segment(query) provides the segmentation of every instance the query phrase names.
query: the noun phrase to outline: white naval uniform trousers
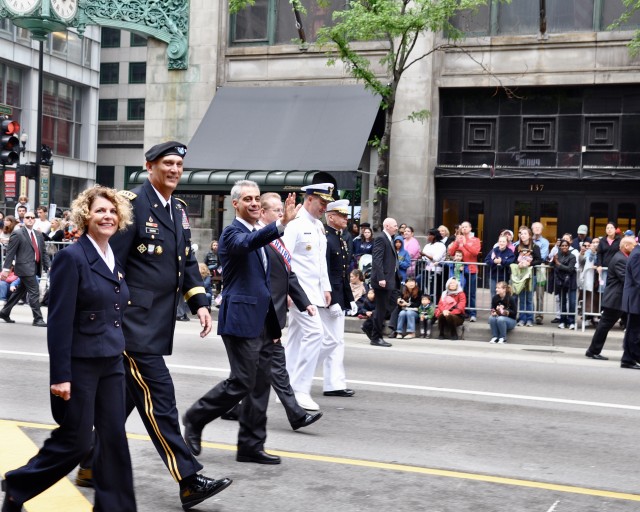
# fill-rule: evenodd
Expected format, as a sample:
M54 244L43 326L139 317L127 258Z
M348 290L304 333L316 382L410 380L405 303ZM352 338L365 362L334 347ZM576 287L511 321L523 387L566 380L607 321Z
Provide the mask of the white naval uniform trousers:
M291 254L291 267L312 304L316 305L319 311L324 310L324 291L331 291L326 262L326 237L322 223L310 215L303 206L294 221L289 223L282 237L283 242ZM306 311L302 312L292 307L289 312L288 340L285 346L287 369L294 392L310 395L313 378L325 337L321 313L310 317Z
M344 342L345 320L345 312L341 308L339 316L331 316L329 309L324 308L319 310L322 321L324 333L323 343L319 356L318 361L323 364L323 391L327 391L342 390L347 388L346 381L346 375L344 367L344 357L345 347Z

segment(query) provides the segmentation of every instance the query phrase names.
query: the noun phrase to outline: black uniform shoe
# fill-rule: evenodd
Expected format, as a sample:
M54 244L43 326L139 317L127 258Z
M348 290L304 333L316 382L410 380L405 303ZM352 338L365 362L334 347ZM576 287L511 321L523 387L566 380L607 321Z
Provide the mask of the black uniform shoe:
M370 344L374 346L386 347L390 347L393 345L392 344L385 341L381 338L377 338L379 339L374 339L370 341Z
M47 327L47 323L40 319L41 320L34 320L32 324L33 326L42 327Z
M4 320L7 323L15 323L15 321L10 318L8 314L0 312L0 319Z
M2 508L2 512L22 512L22 505L10 499L10 495L7 489L6 480L3 480L1 484L2 491L6 492Z
M300 419L296 421L291 423L291 428L295 431L301 428L306 427L316 422L322 417L323 413L321 412L316 412L314 413L309 413L305 414L305 416Z
M603 356L599 354L594 354L589 351L588 350L585 354L586 357L589 358L597 360L608 360L608 358Z
M186 443L193 455L199 455L201 452L201 431L198 431L193 425L187 418L185 413L182 419L183 424L185 428L184 433L184 438Z
M236 462L249 462L261 464L266 464L273 465L281 463L281 459L277 456L271 455L262 450L260 450L253 452L242 452L238 451L236 458Z
M197 474L193 477L188 479L188 482L180 485L180 498L183 510L187 510L220 492L229 486L232 482L230 478L225 478L218 480L211 479L201 475Z
M335 390L322 392L324 396L345 397L351 397L355 395L355 391L347 388L348 389Z
M639 364L636 362L632 363L628 363L622 362L621 364L621 368L633 369L637 369L640 370L640 364Z
M77 486L82 487L94 488L92 477L92 468L87 468L79 467L76 477L75 482Z

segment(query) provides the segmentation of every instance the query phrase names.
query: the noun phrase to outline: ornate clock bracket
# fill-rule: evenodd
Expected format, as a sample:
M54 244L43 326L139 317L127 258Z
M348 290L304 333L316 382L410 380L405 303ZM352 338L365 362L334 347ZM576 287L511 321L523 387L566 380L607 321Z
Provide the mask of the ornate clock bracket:
M0 17L10 18L15 24L31 30L35 39L39 23L44 26L39 30L41 40L47 32L62 30L68 26L76 28L81 36L88 25L108 26L148 35L167 43L168 70L183 70L188 68L188 56L189 0L79 0L77 16L66 23L49 15L49 0L38 0L38 4L47 4L26 15L17 15L10 12L0 3ZM47 27L56 27L48 31Z

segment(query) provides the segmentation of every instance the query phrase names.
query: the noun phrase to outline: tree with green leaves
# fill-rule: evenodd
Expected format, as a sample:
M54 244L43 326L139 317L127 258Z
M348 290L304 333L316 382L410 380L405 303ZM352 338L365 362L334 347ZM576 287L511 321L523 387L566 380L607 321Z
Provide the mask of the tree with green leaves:
M456 42L465 35L451 24L456 15L465 11L469 13L486 4L488 0L350 0L345 9L333 12L333 25L319 29L317 44L328 51L330 65L340 61L345 65L351 75L373 93L380 96L385 118L383 134L369 142L377 149L379 156L374 183L375 191L373 199L373 225L380 227L387 212L391 139L398 86L406 71L435 52L458 48ZM385 70L384 76L377 76L370 58L354 49L354 43L373 42L383 42L386 50L379 63ZM425 50L415 51L419 39L429 33L446 34L446 39L434 38L435 44ZM253 4L254 0L230 0L230 10L234 12ZM425 110L411 113L409 120L424 121L430 113ZM296 11L305 12L299 0L289 0ZM327 0L316 0L322 5Z

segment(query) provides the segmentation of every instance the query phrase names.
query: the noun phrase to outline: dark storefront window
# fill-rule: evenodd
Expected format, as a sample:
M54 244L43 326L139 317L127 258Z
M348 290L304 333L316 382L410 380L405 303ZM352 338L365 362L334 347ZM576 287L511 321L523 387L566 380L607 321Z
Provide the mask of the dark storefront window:
M295 18L290 2L286 0L256 0L254 5L246 8L231 17L231 44L291 44L300 37L296 27ZM302 17L302 22L307 42L316 41L318 30L322 27L331 25L333 12L345 8L346 0L329 0L328 5L321 7L316 0L300 0L307 12Z
M118 101L117 99L99 99L99 104L98 121L117 121Z
M145 120L145 98L140 99L128 99L128 105L127 118L129 121L138 120Z
M111 166L97 166L96 171L96 183L105 186L109 187L113 187L115 182L114 177L115 171L115 167Z
M119 84L119 62L115 62L113 63L101 63L100 68L100 84Z
M119 48L121 45L121 30L108 27L103 27L101 31L101 44L102 48Z
M540 3L536 0L511 0L510 4L498 0L489 0L486 5L474 10L461 11L453 20L453 25L469 36L488 35L532 35L540 33ZM625 9L621 0L546 0L546 33L584 32L610 30L610 26L624 13ZM640 12L636 12L629 20L619 27L623 30L634 29L640 26Z
M552 177L589 178L597 169L623 167L640 169L640 147L637 143L637 135L640 130L640 94L635 87L623 86L581 88L552 88L518 89L519 99L496 93L493 89L461 89L441 90L441 111L438 164L442 166L481 167L539 169L555 173Z

